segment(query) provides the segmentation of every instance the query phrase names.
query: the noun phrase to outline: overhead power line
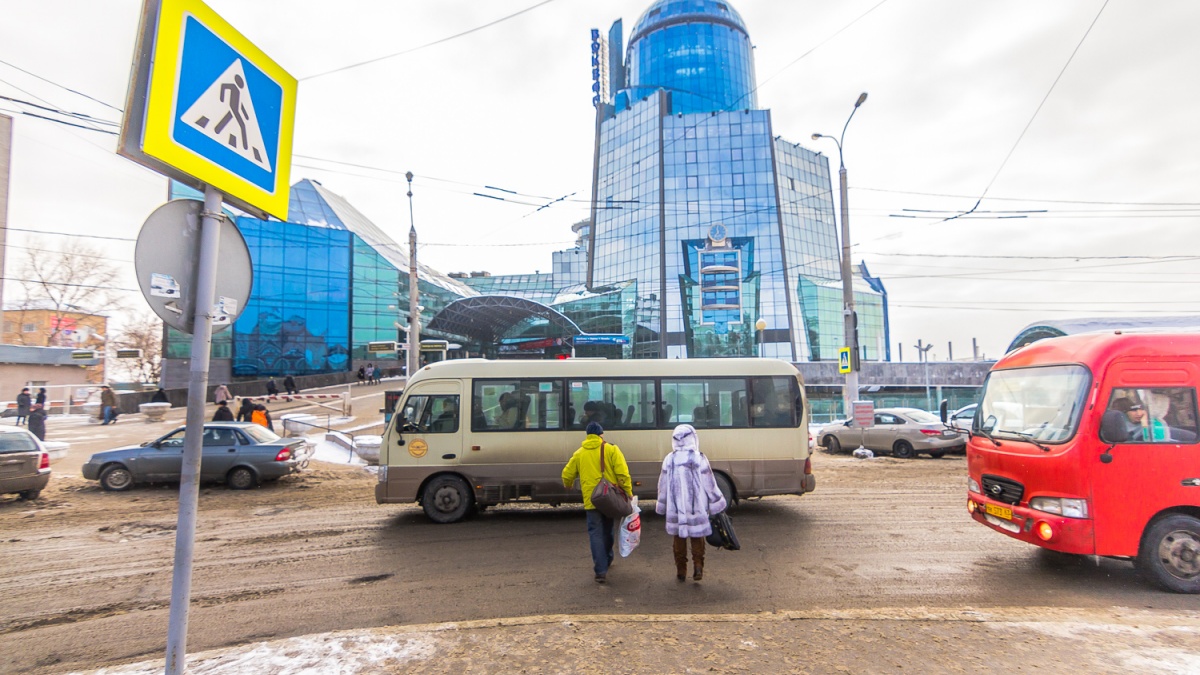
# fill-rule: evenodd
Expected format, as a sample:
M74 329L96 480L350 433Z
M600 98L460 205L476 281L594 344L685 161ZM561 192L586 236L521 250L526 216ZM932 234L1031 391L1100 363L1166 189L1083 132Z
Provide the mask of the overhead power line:
M412 48L322 72L299 78L300 81L306 81L365 65L408 54L480 31L526 13L555 1L556 0L543 0L543 1L514 13L474 28Z
M88 99L118 112L123 112L123 110L106 102L89 95L48 79L42 76L3 60L0 60L1 63L21 72L47 83Z

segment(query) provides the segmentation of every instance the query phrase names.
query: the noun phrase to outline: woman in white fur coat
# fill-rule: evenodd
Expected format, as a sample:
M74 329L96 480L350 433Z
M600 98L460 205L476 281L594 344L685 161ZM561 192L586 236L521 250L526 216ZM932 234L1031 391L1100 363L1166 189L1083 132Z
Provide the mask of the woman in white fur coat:
M678 580L685 581L687 566L687 551L690 543L695 581L702 580L706 536L711 533L710 515L719 513L726 508L726 501L717 484L708 460L700 451L696 431L690 424L676 426L672 437L673 451L664 459L658 485L656 513L666 515L666 532L673 536L673 548Z

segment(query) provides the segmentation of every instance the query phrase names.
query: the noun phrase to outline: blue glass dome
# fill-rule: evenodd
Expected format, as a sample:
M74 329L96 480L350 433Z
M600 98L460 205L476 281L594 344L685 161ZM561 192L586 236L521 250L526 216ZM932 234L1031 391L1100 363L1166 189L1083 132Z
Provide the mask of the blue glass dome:
M635 24L629 43L627 61L629 87L636 98L646 97L658 88L671 92L672 113L731 111L757 108L752 47L744 21L728 2L713 0L656 0Z

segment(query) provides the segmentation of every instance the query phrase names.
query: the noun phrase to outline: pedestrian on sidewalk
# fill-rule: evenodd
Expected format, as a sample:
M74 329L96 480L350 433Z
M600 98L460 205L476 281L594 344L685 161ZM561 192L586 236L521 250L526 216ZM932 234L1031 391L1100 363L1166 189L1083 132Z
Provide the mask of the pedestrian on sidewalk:
M290 395L300 393L297 387L294 379L291 375L287 375L284 380L285 391Z
M100 415L102 420L101 424L104 425L115 423L117 414L116 412L117 400L115 393L108 385L102 385L101 396L101 406Z
M366 375L365 366L361 366L357 371L357 378L360 385L364 384L366 379Z
M233 399L232 395L226 384L220 384L215 388L213 396L214 403L220 404L223 401L227 402Z
M688 549L690 544L693 567L693 581L700 581L703 577L705 537L712 532L710 516L726 509L726 501L717 484L708 460L700 451L696 430L690 425L684 424L676 427L672 436L673 451L664 459L659 479L656 513L666 515L665 522L667 533L673 536L673 550L678 582L686 579Z
M614 558L614 531L615 519L604 515L594 507L591 501L591 495L603 476L622 489L628 495L632 495L632 481L625 458L618 446L606 443L602 438L604 431L600 424L594 422L587 425L585 439L569 460L562 473L563 486L569 487L578 479L581 488L586 517L590 549L594 566L594 580L598 583L605 583L608 570ZM601 464L601 452L603 448L603 468Z
M213 416L212 421L216 422L221 421L234 421L234 417L233 412L229 409L227 401L221 401L217 406L216 410Z
M39 389L34 402L45 407L47 400L47 393L45 387Z
M251 422L254 405L253 401L249 398L242 398L240 407L237 414L237 421L242 422Z
M45 441L46 432L45 427L46 412L43 406L35 403L31 407L27 422L28 430L41 441Z
M20 426L25 420L29 414L32 401L28 388L23 388L16 399L17 408L16 425Z
M250 421L266 428L273 432L273 422L269 412L265 405L261 404L257 404L253 406L253 410Z
M278 387L274 379L270 377L266 384L266 391L268 396L276 396L278 393Z

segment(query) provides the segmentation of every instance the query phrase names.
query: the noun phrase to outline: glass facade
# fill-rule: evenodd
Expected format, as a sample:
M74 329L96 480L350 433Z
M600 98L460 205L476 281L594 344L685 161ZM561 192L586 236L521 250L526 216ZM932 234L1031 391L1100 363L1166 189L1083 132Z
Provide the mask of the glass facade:
M630 93L634 99L645 98L660 89L671 93L671 113L729 111L757 108L752 48L742 17L727 3L714 0L658 0L644 13L633 29L626 66Z
M339 196L306 179L292 186L289 217L288 222L240 217L235 219L250 251L253 268L253 290L246 307L232 327L214 335L211 354L213 359L229 359L232 377L249 378L313 374L354 370L354 361L388 362L403 359L403 352L367 354L368 342L405 340L398 326L408 324L408 253ZM427 325L442 308L457 299L479 294L468 286L422 265L418 276L423 325ZM167 359L187 359L190 355L190 337L168 329L164 352ZM454 339L458 337L425 330L422 337Z
M244 310L233 326L232 374L236 377L323 373L348 369L350 356L351 254L354 236L348 231L313 227L286 222L239 218L238 225L250 250L253 263L253 292Z
M793 360L834 360L843 342L840 253L828 158L774 136L769 111L753 109L753 61L744 24L729 4L707 0L661 0L650 7L633 30L626 65L634 101L601 106L589 281L592 285L637 280L636 322L631 357L710 357L754 355ZM886 353L886 308L882 283L874 279L855 283L861 342L872 360Z

